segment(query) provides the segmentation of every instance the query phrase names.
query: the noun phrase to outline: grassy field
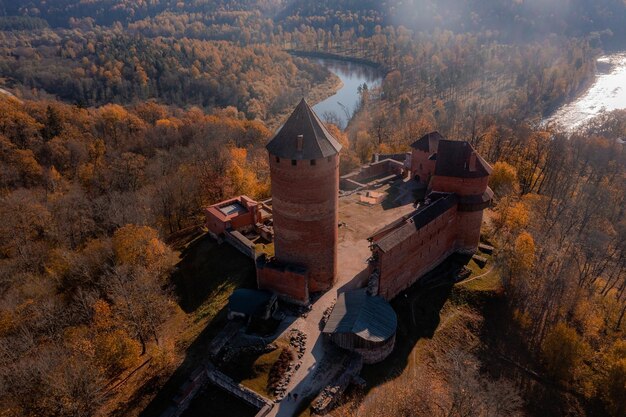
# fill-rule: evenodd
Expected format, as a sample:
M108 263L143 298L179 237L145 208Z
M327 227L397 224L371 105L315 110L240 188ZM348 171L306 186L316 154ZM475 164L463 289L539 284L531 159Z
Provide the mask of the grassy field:
M474 260L470 260L466 266L473 272L468 279L458 284L458 287L461 288L472 291L493 291L497 292L502 290L502 283L500 273L498 269L494 264L494 258L490 255L482 254L480 255L486 257L488 261L484 268L481 268Z

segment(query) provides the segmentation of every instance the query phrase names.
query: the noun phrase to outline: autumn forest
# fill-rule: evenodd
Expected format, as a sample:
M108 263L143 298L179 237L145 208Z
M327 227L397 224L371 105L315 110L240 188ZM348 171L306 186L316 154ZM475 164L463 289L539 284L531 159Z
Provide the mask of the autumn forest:
M343 145L339 170L343 175L370 161L375 153L403 153L421 136L436 129L450 138L468 140L493 167L490 185L496 195L483 229L483 240L498 248L493 258L498 284L487 292L455 291L441 313L453 309L459 321L420 352L422 378L407 385L401 372L385 374L385 395L353 392L335 415L436 416L623 416L626 411L626 110L605 112L576 129L544 122L554 111L592 85L601 54L626 48L626 3L621 0L584 1L428 0L403 1L157 0L26 1L0 0L0 416L147 416L160 409L159 396L187 365L195 342L213 337L213 329L234 287L254 285L254 275L225 268L225 282L210 287L209 296L190 309L180 285L187 242L203 227L203 207L242 194L261 200L271 196L266 144L302 96L314 103L333 94L341 81L310 56L330 56L376 67L384 75L380 87L359 86L359 101L343 131L327 116L328 129Z

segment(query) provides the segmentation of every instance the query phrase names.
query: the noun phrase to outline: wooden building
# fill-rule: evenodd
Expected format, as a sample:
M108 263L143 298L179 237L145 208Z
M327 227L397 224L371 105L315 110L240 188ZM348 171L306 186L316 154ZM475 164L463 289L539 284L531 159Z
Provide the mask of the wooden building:
M323 333L338 346L347 350L359 353L363 358L364 363L370 364L379 362L386 358L392 351L394 347L397 324L397 317L395 312L392 308L382 297L369 295L366 289L358 289L339 294L337 301L323 329Z

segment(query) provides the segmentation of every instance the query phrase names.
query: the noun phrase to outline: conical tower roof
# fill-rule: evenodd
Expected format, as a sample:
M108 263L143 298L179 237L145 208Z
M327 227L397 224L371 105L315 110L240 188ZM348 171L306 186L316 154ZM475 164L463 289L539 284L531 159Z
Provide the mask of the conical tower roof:
M337 154L341 150L341 146L337 140L333 137L315 113L303 98L283 125L266 147L270 154L284 159L303 160L322 159ZM302 139L300 145L298 138L302 134Z

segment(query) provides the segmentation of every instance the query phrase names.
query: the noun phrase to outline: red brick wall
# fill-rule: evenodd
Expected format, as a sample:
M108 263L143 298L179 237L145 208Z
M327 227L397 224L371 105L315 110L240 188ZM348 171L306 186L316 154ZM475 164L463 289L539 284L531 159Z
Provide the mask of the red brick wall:
M310 293L329 289L335 283L337 267L338 213L339 169L339 155L317 160L313 166L309 160L298 160L295 167L290 159L277 161L275 156L270 155L270 169L271 177L275 256L280 261L286 263L301 264L309 268L309 281L308 286Z
M288 270L277 269L270 267L257 266L257 284L259 289L264 289L274 291L284 298L292 302L296 302L302 304L307 304L309 300L308 288L306 275L298 274Z
M371 270L378 267L380 275L379 282L379 294L389 301L400 292L413 284L416 280L436 266L455 250L457 235L457 210L454 206L429 224L415 232L411 237L387 252L378 251L378 260L377 265L370 265Z
M476 178L465 178L451 177L435 176L432 180L432 190L436 191L456 193L461 196L474 195L482 195L486 190L488 183L488 177Z
M259 220L259 209L257 203L245 196L242 196L230 199L205 209L205 221L206 225L211 232L217 235L223 234L227 228L231 228L235 230L255 225ZM225 216L217 212L219 209L218 207L230 202L239 202L247 208L247 212L237 215Z
M233 229L236 230L245 227L253 225L256 223L256 207L252 207L252 212L249 211L236 217L232 218L230 222Z
M483 210L472 212L458 212L458 229L457 250L464 252L474 252L477 250L480 238L480 233L483 215Z
M480 238L480 231L482 223L483 210L471 212L458 211L458 233L456 249L462 252L474 252L477 248ZM435 176L432 182L432 187L433 191L453 192L459 195L464 196L481 195L486 191L488 184L488 177L474 178L463 178Z
M413 148L411 156L411 170L413 179L417 175L419 175L421 183L428 184L428 180L434 173L436 161L430 160L428 159L430 155L428 152L421 151Z
M215 216L209 210L205 210L205 220L207 228L213 233L217 235L223 234L228 223L224 223L221 219L219 219Z

